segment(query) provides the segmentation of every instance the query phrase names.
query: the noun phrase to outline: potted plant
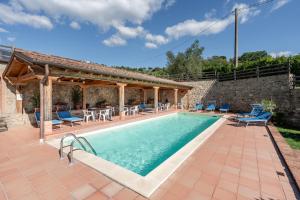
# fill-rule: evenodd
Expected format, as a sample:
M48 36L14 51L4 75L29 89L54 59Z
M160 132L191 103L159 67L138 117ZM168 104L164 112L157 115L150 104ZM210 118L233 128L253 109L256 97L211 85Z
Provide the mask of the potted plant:
M73 88L72 89L72 94L71 92L72 98L72 100L74 108L78 110L78 108L79 110L81 105L80 104L81 98L82 96L81 91L79 87L75 87Z
M265 111L270 112L273 114L275 109L276 109L277 106L273 100L263 99L261 103L264 108Z
M31 97L32 104L33 108L33 110L36 110L40 108L40 94L38 90L36 90L33 95L33 97Z

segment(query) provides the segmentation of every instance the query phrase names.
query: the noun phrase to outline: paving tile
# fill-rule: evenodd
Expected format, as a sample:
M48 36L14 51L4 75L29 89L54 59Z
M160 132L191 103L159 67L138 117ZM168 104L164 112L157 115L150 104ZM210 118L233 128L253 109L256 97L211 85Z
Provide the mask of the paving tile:
M94 187L97 189L99 189L112 182L112 181L101 174L99 174L99 175L93 178L89 183Z
M210 200L211 198L211 196L202 194L201 192L197 191L193 190L195 191L191 191L185 198L185 200Z
M215 186L209 183L205 182L205 181L200 179L195 185L195 190L199 191L201 194L209 196L212 196L213 192L214 192Z
M238 188L238 184L236 183L235 183L221 179L218 184L217 187L221 188L222 189L233 193L237 193Z
M105 194L105 195L109 197L113 197L115 195L124 188L123 186L115 182L113 182L105 186L101 189L101 192Z
M82 200L88 197L93 194L96 190L96 189L91 186L87 184L85 185L84 185L76 189L77 190L72 191L72 197L77 200Z
M96 193L95 191L92 195L88 196L85 200L107 200L110 198L106 196L102 193L97 191Z
M138 195L137 193L129 189L125 188L123 189L115 195L112 197L116 200L122 200L126 199L127 200L131 200L135 199Z
M231 198L234 194L236 199L243 200L259 198L290 199L296 199L300 196L295 193L287 176L278 176L276 171L286 172L269 137L264 137L267 133L264 127L251 126L246 128L235 127L225 124L185 161L168 180L158 188L149 199L153 200L178 199L204 199L220 199ZM109 179L92 169L80 163L69 167L66 159L58 160L57 150L47 145L40 145L38 141L38 129L26 128L19 128L0 135L0 179L6 192L12 200L21 199L65 200L74 198L74 192L87 185L94 189L83 189L78 193L78 197L83 196L87 199L133 199L144 200L145 198ZM93 131L100 123L90 123L86 127ZM111 123L101 123L101 127L107 127L121 122L115 121ZM71 131L77 128L66 127L63 131ZM291 159L293 165L298 163ZM287 154L291 153L287 148Z
M260 199L260 191L254 190L250 188L240 185L238 189L238 194L239 196L251 199Z
M214 192L213 196L215 199L224 200L235 200L236 198L236 193L231 192L218 187L217 187Z

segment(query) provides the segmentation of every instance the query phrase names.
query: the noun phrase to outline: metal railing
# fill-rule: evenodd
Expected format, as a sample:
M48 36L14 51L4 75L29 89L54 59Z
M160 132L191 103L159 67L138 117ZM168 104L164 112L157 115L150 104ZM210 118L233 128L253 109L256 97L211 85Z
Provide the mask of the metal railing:
M296 88L300 88L300 75L295 75L293 78L293 88L295 89Z
M82 137L78 137L74 134L72 133L68 133L61 138L60 145L59 153L60 159L62 159L64 158L64 154L63 149L66 147L70 147L70 150L68 154L67 154L69 161L70 164L74 163L73 162L73 151L78 150L82 150L87 151L86 147L85 146L81 141L82 139L87 146L88 144L88 146L94 155L98 155L97 154L95 150L91 145L86 139L87 138ZM66 137L72 137L73 139L72 141L69 145L65 145L64 147L64 141ZM74 146L75 142L79 142L77 143L83 148L81 149L74 149Z
M288 74L290 70L290 66L288 62L283 64L275 65L264 66L248 69L232 70L234 71L228 72L219 72L215 71L211 72L204 72L197 74L182 74L168 75L160 76L160 77L169 79L174 80L180 82L199 81L202 80L211 80L226 81L244 79L253 78L257 78L276 75L287 74Z
M86 138L82 137L77 137L77 139L75 139L71 142L70 146L70 150L67 156L70 164L73 164L74 161L73 156L73 152L77 150L81 150L83 149L74 148L74 146L75 142L79 142L84 150L84 151L88 151L87 150L84 145L81 144L83 143L79 141L82 140L84 141L87 146L88 144L88 146L94 155L97 155L96 151L94 149L91 145L87 140Z

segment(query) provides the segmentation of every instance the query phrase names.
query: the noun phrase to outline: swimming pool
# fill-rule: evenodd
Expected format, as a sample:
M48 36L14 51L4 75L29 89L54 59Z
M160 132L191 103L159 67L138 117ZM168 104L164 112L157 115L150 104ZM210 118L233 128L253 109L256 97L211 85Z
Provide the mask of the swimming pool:
M97 129L83 133L78 135L86 138L96 150L97 155L83 151L74 151L74 159L86 165L144 196L149 197L190 155L214 133L221 125L226 120L226 116L220 117L195 113L180 112L180 113L165 114L162 116L153 115L141 120L111 127L109 128ZM48 144L53 146L58 149L60 145L60 138L47 141ZM68 153L69 149L65 148L63 153Z
M213 116L207 116L184 113L179 113L160 118L133 124L123 127L97 132L84 137L89 141L96 151L98 156L134 172L142 176L145 176L177 151L211 125L219 119L219 117Z

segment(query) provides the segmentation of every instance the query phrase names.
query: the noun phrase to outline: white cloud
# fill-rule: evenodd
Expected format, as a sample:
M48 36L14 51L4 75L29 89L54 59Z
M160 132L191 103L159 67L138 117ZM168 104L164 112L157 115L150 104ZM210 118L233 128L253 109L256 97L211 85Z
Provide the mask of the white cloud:
M169 40L165 37L161 35L154 35L150 33L147 33L145 39L149 42L154 43L160 45L168 43Z
M230 16L224 19L213 19L209 18L202 21L198 21L194 19L190 19L179 23L173 26L167 27L165 31L165 32L170 38L174 38L177 39L181 37L188 36L194 36L207 35L216 34L221 32L234 22L234 17L235 16L231 15ZM250 18L255 16L259 14L260 12L261 11L255 8L249 8L249 6L245 4L237 4L233 6L233 9L237 8L243 10L243 12L240 12L240 22L243 23L247 22Z
M206 35L215 34L220 32L224 30L227 26L233 22L233 18L232 17L222 20L216 19L212 19L201 21L197 21L193 19L187 20L170 27L167 27L165 31L167 35L171 38L173 38L177 39L181 37L188 36L195 36Z
M166 9L170 7L176 3L176 0L166 0L164 4L164 6Z
M17 7L17 5L28 12L35 13L46 13L50 17L55 19L59 19L63 20L65 18L79 22L87 22L96 25L104 30L117 25L129 23L136 24L140 24L151 17L154 13L162 8L162 6L167 0L97 0L65 0L61 1L57 0L49 0L45 1L39 0L10 0L14 2L14 6Z
M30 14L24 12L20 10L0 3L0 21L1 21L7 24L21 24L31 26L37 28L41 28L52 29L53 27L53 25L48 17L40 15Z
M290 51L281 51L279 52L271 52L270 55L275 58L278 57L282 57L283 56L287 57L292 55L292 52Z
M206 13L205 13L204 17L207 18L211 18L215 16L216 14L216 9L212 9L212 10Z
M81 28L81 27L79 23L74 21L73 20L70 24L70 27L76 30L82 29Z
M271 11L274 11L282 7L291 1L289 0L279 0L275 1L275 3L272 8Z
M155 49L153 48L158 48L157 44L149 42L146 42L145 45L146 48Z
M5 29L0 27L0 33L7 33L10 32Z
M12 42L13 42L17 39L14 37L7 37L7 41Z
M236 4L234 5L232 10L234 10L236 7L239 11L239 17L240 21L242 24L246 22L251 18L257 16L261 11L255 7L249 7L249 5L241 3L242 4Z
M118 29L118 34L125 38L137 38L135 37L141 36L145 33L144 28L140 26L134 28L130 27L122 26L116 26L117 31Z
M127 41L119 36L117 35L113 35L109 38L104 40L103 43L104 44L107 46L113 47L116 46L123 46L127 44Z

